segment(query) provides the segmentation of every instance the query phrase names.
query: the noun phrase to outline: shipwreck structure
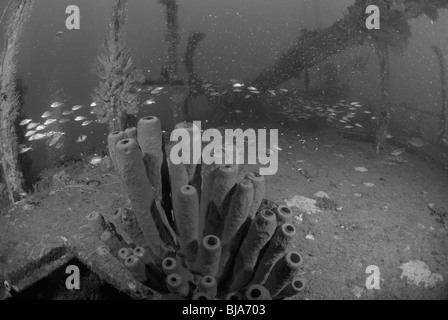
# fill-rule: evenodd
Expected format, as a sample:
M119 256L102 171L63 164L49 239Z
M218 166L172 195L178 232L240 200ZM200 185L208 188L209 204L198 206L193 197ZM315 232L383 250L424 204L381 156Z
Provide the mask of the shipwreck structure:
M275 64L263 71L251 81L252 85L263 91L273 88L288 80L299 76L307 70L321 63L332 56L337 54L352 46L370 44L377 46L380 53L387 60L386 47L399 52L406 46L411 34L409 20L425 15L435 21L438 17L438 10L442 8L448 8L448 2L440 0L405 0L401 1L389 0L384 1L374 0L356 0L354 5L350 6L346 15L328 28L318 31L303 31L297 44L284 53ZM366 28L365 23L367 17L366 8L370 5L376 5L380 8L381 16L381 28L377 30L370 30ZM381 71L382 81L387 82L387 74ZM388 66L384 66L386 72Z
M0 152L3 175L7 189L10 201L14 203L18 197L24 194L23 183L24 182L23 175L20 169L18 157L18 146L16 128L16 121L20 112L20 99L17 88L17 58L20 46L20 38L24 30L25 24L31 13L34 1L32 0L22 0L13 2L10 6L11 14L7 29L5 43L0 58Z

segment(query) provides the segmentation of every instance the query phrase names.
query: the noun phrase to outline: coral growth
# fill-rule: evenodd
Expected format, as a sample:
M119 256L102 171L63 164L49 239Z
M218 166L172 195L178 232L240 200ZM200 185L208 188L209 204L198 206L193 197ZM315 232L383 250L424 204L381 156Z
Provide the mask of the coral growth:
M128 136L123 132L113 133L109 140L110 153L129 200L131 208L119 208L114 214L111 222L106 222L101 213L93 212L87 217L93 232L140 282L156 291L165 299L246 299L250 300L279 299L295 295L303 289L306 280L296 277L302 262L301 254L288 250L297 231L292 222L292 211L284 206L278 206L265 199L265 182L263 176L250 172L238 181L238 164L192 164L174 163L169 156L171 149L168 144L165 153L160 121L155 117L141 118L136 129ZM193 124L183 123L175 127L185 129L191 137ZM212 155L216 159L223 159L226 148ZM174 219L170 222L171 212L164 209L163 202L169 202ZM163 190L166 182L169 186L168 200ZM131 243L123 242L124 233L131 239ZM168 173L169 179L162 178Z
M126 14L127 0L117 0L114 5L109 28L109 35L104 41L102 48L103 52L97 59L96 72L100 80L99 86L94 91L92 97L96 104L94 110L100 123L108 123L110 132L124 129L124 125L127 117L138 113L138 95L133 89L134 83L142 80L140 72L134 69L132 60L129 49L127 49L123 36L123 28L126 21Z

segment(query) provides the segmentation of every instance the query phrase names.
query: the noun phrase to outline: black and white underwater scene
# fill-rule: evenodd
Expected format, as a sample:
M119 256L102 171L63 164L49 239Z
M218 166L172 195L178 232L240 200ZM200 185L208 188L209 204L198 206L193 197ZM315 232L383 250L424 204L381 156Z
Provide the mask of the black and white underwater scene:
M0 0L0 300L290 300L447 300L448 292L448 0ZM192 301L186 313L198 314ZM263 314L261 306L247 313Z

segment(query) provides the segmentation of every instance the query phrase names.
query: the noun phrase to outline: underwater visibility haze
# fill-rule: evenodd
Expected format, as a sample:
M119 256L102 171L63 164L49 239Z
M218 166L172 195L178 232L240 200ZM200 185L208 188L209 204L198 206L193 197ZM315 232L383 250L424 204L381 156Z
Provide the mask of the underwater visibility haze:
M441 0L110 0L3 0L0 4L0 162L0 280L6 285L0 289L0 299L225 299L229 300L378 299L448 299L448 254L446 250L448 230L448 151L447 112L448 2ZM63 268L71 264L83 269L80 292L66 292ZM214 160L231 150L242 163L209 163L204 160L213 145ZM190 154L177 161L175 133L188 137L183 151L192 149ZM226 144L218 139L233 136Z

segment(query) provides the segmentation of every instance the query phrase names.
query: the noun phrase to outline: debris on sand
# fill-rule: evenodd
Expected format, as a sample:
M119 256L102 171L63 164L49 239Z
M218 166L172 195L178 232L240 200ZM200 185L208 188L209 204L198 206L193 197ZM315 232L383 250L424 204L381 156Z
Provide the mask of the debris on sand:
M436 218L436 222L440 223L443 227L448 229L448 211L438 207L433 203L429 203L428 206L428 207L430 210L430 215Z
M322 211L317 207L317 201L313 199L305 197L299 195L295 195L291 200L286 200L286 205L289 207L294 207L298 208L300 213L313 214L317 213Z
M329 195L325 192L321 191L319 191L315 193L314 196L316 198L325 198L329 199Z
M335 201L325 197L319 197L316 202L316 206L321 210L328 211L340 211L342 210L342 206L341 206Z
M402 274L399 278L407 278L408 283L413 284L417 286L423 286L426 288L431 288L435 286L439 281L443 281L442 275L437 273L432 273L426 263L422 261L417 260L413 260L400 266L400 269L402 269Z
M315 240L314 236L312 234L308 234L305 238L308 240Z

